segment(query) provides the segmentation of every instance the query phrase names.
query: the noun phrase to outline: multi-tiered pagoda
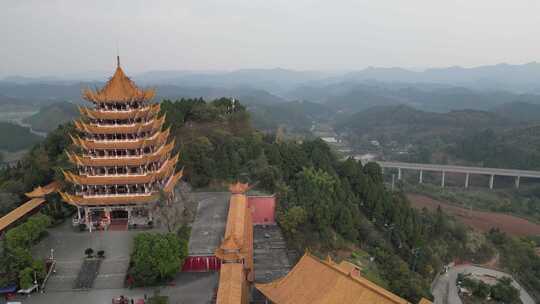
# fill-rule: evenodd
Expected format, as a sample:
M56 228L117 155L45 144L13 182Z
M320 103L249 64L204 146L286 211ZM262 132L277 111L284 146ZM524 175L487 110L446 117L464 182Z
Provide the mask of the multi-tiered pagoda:
M73 136L72 141L77 148L74 152L65 151L76 168L75 172L64 172L65 179L73 185L71 193L60 193L66 202L77 207L78 211L73 224L85 224L88 229L105 228L132 225L147 225L152 223L152 209L157 201L163 199L162 189L166 198L171 199L174 193L174 188L183 172L174 173L178 156L171 156L175 141L168 142L169 129L163 130L164 116L158 117L161 105L150 103L155 94L154 90L144 90L139 88L124 74L118 58L118 64L114 75L101 90L93 91L89 89L83 91L83 97L95 105L91 108L83 107L79 109L82 117L74 123L81 136Z

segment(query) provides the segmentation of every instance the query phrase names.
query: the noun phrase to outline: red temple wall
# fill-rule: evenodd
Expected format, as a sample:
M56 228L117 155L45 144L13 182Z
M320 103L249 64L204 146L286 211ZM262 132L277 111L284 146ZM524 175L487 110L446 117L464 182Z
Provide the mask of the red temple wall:
M182 267L182 271L187 272L202 272L219 271L221 267L220 261L217 257L213 256L188 256L185 260Z
M248 196L248 206L251 210L252 220L254 225L275 225L275 213L276 201L275 194L271 196Z

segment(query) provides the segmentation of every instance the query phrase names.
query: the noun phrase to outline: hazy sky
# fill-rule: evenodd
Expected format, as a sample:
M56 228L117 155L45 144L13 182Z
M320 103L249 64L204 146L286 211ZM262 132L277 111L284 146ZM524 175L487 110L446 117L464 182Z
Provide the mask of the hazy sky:
M540 0L343 0L177 0L173 1L113 0L0 0L0 77L13 74L31 76L82 73L94 70L107 71L113 69L118 43L123 64L131 74L149 70L193 70L253 68L334 69L358 69L370 66L432 67L453 65L472 66L503 62L520 63L540 60Z

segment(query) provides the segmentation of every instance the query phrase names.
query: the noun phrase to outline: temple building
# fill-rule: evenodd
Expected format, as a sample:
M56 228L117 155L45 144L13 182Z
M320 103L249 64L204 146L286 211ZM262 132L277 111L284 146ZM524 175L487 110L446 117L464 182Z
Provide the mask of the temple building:
M272 282L263 284L256 284L256 288L265 296L267 303L282 304L331 304L338 303L361 304L411 304L408 301L375 284L361 276L361 271L359 267L347 261L336 263L329 258L322 260L306 252L290 272L285 276ZM430 304L431 302L422 298L419 304Z
M89 229L127 228L128 225L152 225L152 208L159 199L173 199L175 185L182 176L182 171L175 173L178 155L171 156L175 141L169 141L169 129L163 130L164 116L159 117L160 105L151 103L156 91L139 89L124 73L118 57L117 67L113 76L102 89L94 91L89 89L83 91L83 98L92 103L93 107L80 107L81 119L74 122L79 135L71 137L76 149L66 152L75 169L70 172L64 172L65 179L71 186L69 191L60 193L64 201L77 207L77 213L73 220L74 225L83 224Z
M220 273L216 303L219 304L247 304L249 300L249 287L254 277L253 268L253 224L251 216L251 211L248 206L248 199L246 193L249 189L249 184L237 183L230 186L231 195L227 220L223 242L216 250L215 255L221 262Z

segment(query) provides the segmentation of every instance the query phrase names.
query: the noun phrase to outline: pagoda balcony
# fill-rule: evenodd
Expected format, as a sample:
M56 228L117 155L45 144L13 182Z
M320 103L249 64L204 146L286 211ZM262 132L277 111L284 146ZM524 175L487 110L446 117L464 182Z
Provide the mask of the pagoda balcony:
M150 192L142 193L115 193L95 194L91 194L91 195L84 193L76 193L76 195L81 196L84 198L109 198L109 197L113 198L122 197L122 196L127 197L147 197L151 196L155 194L155 192L149 191Z

